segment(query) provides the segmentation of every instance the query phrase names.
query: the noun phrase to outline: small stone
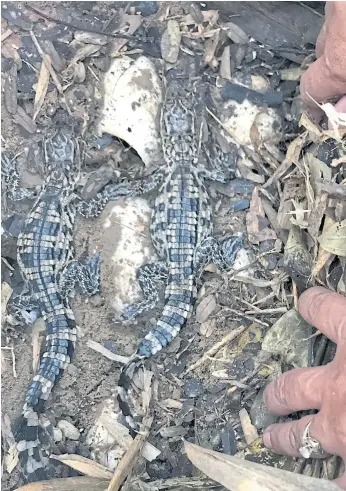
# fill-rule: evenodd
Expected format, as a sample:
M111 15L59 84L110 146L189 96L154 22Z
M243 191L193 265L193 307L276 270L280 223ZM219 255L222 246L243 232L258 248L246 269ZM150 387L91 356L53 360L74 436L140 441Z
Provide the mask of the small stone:
M185 383L183 387L184 392L187 397L191 397L192 398L200 396L204 391L203 385L197 380L195 379L188 379Z
M53 430L53 434L54 442L57 442L55 443L62 441L63 437L63 436L62 432L60 428L54 427Z
M78 440L80 436L80 433L78 429L71 423L66 420L60 420L57 425L57 426L62 432L65 437L68 438L72 440Z
M270 329L267 333L262 344L262 350L269 352L276 356L279 355L284 362L296 368L306 368L309 364L309 337L311 334L311 327L300 315L297 310L293 309L284 314Z

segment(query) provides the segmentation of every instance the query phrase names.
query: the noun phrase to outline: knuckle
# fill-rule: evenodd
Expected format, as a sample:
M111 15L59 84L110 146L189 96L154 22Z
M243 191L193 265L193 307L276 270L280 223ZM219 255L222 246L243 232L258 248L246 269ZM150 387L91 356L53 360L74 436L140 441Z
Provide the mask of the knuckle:
M280 405L289 407L290 403L290 394L289 387L287 383L287 377L283 376L281 376L277 379L275 387L275 396L277 401Z

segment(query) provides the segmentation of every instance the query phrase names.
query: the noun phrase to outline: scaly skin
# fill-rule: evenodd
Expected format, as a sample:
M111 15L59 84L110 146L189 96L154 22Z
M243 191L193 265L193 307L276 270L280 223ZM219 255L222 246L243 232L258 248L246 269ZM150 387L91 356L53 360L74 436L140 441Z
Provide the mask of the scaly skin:
M18 239L17 254L21 272L30 292L30 303L35 306L44 319L46 327L45 346L38 371L28 388L22 413L14 431L19 455L19 459L25 478L29 481L45 479L49 453L47 445L52 433L52 426L41 416L45 404L55 384L70 361L77 340L77 327L73 313L69 305L68 296L77 280L85 294L92 295L98 291L99 283L99 255L86 261L74 261L73 230L76 208L76 198L75 189L80 170L75 165L75 141L70 138L69 131L65 128L56 133L45 145L46 169L46 179L32 209L25 222L24 228ZM9 159L4 158L2 163L5 169L5 181L12 182L12 188L8 190L9 196L16 199L30 197L30 192L19 188L15 166L11 170Z
M195 116L192 100L173 97L167 100L162 113L161 129L164 164L158 173L149 181L133 183L129 185L129 194L132 195L147 191L159 184L158 194L155 202L150 229L153 243L162 263L144 266L140 270L138 276L146 301L126 309L125 314L129 317L135 317L148 308L153 307L158 299L158 293L153 284L153 275L162 278L166 277L165 304L162 314L156 324L146 336L129 362L122 370L119 381L118 398L120 408L129 426L134 430L138 430L140 418L135 409L131 407L133 377L142 360L150 357L166 346L175 338L190 316L197 296L197 280L204 266L208 261L216 263L223 270L232 263L240 242L239 238L233 239L222 248L212 236L212 210L207 190L205 186L205 178L224 181L225 177L217 171L211 172L199 166L199 141L195 126Z

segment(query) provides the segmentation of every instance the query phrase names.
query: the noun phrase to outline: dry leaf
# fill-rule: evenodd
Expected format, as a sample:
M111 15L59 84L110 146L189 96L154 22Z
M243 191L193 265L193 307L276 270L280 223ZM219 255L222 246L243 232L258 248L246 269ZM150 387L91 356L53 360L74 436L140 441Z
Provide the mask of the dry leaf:
M332 254L326 251L321 247L320 246L318 253L318 255L316 263L312 271L313 276L316 277L320 274L319 273L324 266L327 262L327 261L331 259Z
M215 309L216 307L216 303L215 296L213 295L209 295L202 299L202 300L197 307L196 312L196 321L200 323L202 323L208 319L208 318Z
M213 60L217 63L218 62L214 59L216 50L218 45L220 35L220 31L218 29L213 36L205 41L204 46L204 63L207 65L212 64Z
M60 478L31 483L17 489L16 491L80 491L81 489L84 491L106 491L109 483L109 479L95 478L85 477L81 477Z
M176 20L169 20L167 23L167 27L162 36L161 41L161 54L163 59L167 62L173 64L177 61L181 42L181 34L179 24Z
M3 282L1 286L1 318L4 319L8 302L12 294L13 289L11 287L7 282Z
M309 166L310 171L312 179L310 184L316 193L316 183L317 179L322 179L331 180L332 176L332 171L330 167L322 161L313 156L311 153L305 153L305 157Z
M44 61L42 61L39 74L39 77L35 92L34 108L33 121L35 121L42 106L47 92L49 83L50 75L49 69ZM51 61L49 55L46 56L49 57L49 61Z
M196 467L212 479L221 484L227 489L231 491L268 491L272 490L281 491L325 491L339 491L338 487L329 481L321 479L312 478L307 476L256 463L243 459L206 449L185 441L184 445L187 456Z
M217 10L203 10L205 11L201 11L201 13L203 17L203 23L207 22L212 25L216 24L217 21L219 17L219 11ZM192 16L191 14L188 14L183 18L182 23L184 25L188 25L186 26L192 25L196 25L196 21Z
M200 334L208 338L212 334L214 330L216 325L216 321L215 318L211 318L213 319L209 319L201 323L200 328Z
M297 163L299 159L300 153L305 144L307 140L309 135L307 131L297 137L289 144L286 155L286 160L293 163L297 164Z
M310 137L313 142L318 142L321 136L322 132L322 131L318 124L315 123L310 117L306 111L303 111L299 122L299 126L303 126L308 132Z
M328 252L341 256L346 256L346 220L339 222L335 222L327 227L325 226L321 235L317 239L323 249Z
M70 66L78 62L83 60L88 57L96 53L100 50L101 46L97 45L87 44L78 49L75 55L69 64L69 66Z
M113 473L105 467L90 459L74 454L64 454L62 455L51 455L50 458L57 460L67 465L81 473L91 477L107 479L112 479Z
M284 69L280 71L281 76L281 80L289 81L296 81L300 80L302 75L304 74L306 70L302 70L299 66L299 68L292 68Z
M274 230L270 229L267 227L261 228L260 221L264 219L265 215L262 203L258 193L258 189L256 186L253 191L252 196L250 203L250 209L246 216L246 220L248 236L250 242L256 245L265 240L270 239L275 239L277 238Z

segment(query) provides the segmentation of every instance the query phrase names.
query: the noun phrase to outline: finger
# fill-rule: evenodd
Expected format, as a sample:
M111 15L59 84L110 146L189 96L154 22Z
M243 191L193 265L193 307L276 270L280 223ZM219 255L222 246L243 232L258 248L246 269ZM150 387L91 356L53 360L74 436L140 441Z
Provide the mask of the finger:
M300 297L298 301L298 309L302 316L306 321L314 326L330 339L337 343L346 339L346 300L343 296L319 287L314 287L305 291Z
M346 490L346 473L343 474L343 475L336 479L331 482L335 484L338 486L343 490Z
M278 415L286 415L296 411L311 409L318 409L322 406L323 394L325 387L324 381L328 378L326 372L327 366L321 367L307 368L291 370L283 374L265 388L263 396L266 407L271 412Z
M266 447L276 453L296 457L300 457L299 449L302 445L302 437L308 423L312 420L314 416L308 415L297 421L292 421L284 423L276 424L269 426L265 431L263 435L263 442ZM311 436L313 436L311 430L310 432ZM318 439L315 435L314 438Z
M326 23L325 23L322 28L316 42L316 47L315 49L317 59L323 55L326 41L326 34L327 32L326 27Z
M321 111L316 104L316 102L320 103L330 98L340 95L344 95L346 92L346 80L337 76L331 69L324 53L318 60L313 63L303 75L301 79L300 88L301 98L311 112L316 113Z

